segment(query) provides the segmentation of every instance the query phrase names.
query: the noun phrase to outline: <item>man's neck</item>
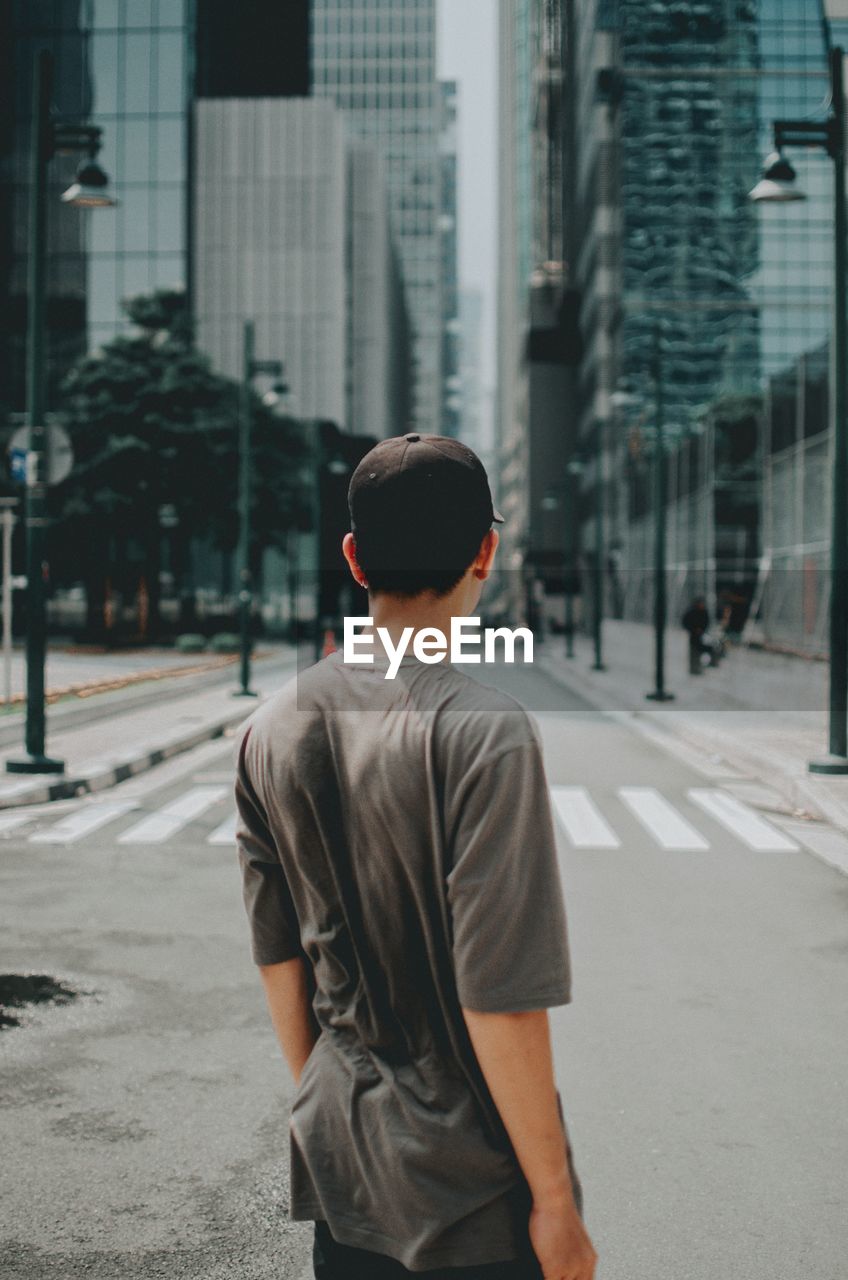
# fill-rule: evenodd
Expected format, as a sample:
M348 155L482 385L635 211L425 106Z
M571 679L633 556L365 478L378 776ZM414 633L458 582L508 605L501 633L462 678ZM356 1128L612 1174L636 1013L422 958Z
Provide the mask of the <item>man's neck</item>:
M456 590L441 598L429 592L410 598L400 597L382 593L370 597L370 612L375 628L385 628L394 645L400 644L407 629L411 627L414 635L425 629L434 628L450 639L452 618L467 615L467 605L462 591Z

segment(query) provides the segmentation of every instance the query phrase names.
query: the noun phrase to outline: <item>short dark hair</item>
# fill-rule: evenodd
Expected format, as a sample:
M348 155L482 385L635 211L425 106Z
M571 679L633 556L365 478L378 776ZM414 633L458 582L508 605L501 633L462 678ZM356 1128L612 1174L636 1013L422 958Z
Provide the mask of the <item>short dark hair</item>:
M471 535L465 530L436 529L430 524L398 537L398 527L387 526L369 530L359 529L355 535L357 562L364 573L370 593L386 593L408 598L430 591L438 597L446 595L457 585L476 558L487 529L480 530L478 535Z

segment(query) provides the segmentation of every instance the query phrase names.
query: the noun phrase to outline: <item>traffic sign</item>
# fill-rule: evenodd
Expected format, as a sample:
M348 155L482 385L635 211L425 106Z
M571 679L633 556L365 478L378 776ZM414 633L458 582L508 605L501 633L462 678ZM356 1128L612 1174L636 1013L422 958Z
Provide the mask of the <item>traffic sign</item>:
M65 428L56 423L50 423L46 428L48 465L46 482L50 485L58 485L68 477L72 469L74 460L73 449L70 438ZM10 440L7 451L9 456L11 477L14 482L23 485L34 482L34 456L28 452L29 428L25 426L15 431Z

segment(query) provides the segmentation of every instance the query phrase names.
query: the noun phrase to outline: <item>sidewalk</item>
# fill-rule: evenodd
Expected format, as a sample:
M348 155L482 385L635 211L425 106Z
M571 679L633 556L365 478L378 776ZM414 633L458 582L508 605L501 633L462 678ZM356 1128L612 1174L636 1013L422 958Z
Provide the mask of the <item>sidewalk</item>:
M143 648L111 651L92 646L48 648L45 670L45 683L48 700L55 700L71 693L84 698L103 690L122 688L130 684L165 678L190 676L205 671L212 671L238 662L237 656L209 653L182 654L171 648ZM11 706L21 706L25 701L26 673L25 654L20 646L12 653L11 672ZM0 710L6 707L4 694L0 692Z
M744 648L732 648L719 668L707 668L701 676L688 675L687 636L678 628L668 629L666 651L666 688L675 694L674 702L655 704L644 697L654 684L654 631L649 625L608 620L604 624L604 672L592 671L593 651L589 638L577 636L575 659L566 659L564 637L553 635L537 646L536 665L602 711L627 717L641 727L685 743L703 759L717 765L723 762L779 791L793 809L821 818L848 833L848 777L810 775L807 762L826 754L828 669L825 663Z
M20 743L0 746L0 809L36 804L102 790L212 738L220 736L246 718L258 702L233 696L237 685L237 669L232 667L232 679L211 685L200 677L193 689L191 675L174 681L173 696L164 702L161 695L139 703L138 689L122 710L120 695L105 694L104 714L80 724L63 725L61 718L54 732L48 715L47 755L65 761L64 775L14 775L6 772L6 761L23 755L23 721L20 717ZM254 660L254 684L264 697L278 689L296 669L295 649L280 645L276 650Z

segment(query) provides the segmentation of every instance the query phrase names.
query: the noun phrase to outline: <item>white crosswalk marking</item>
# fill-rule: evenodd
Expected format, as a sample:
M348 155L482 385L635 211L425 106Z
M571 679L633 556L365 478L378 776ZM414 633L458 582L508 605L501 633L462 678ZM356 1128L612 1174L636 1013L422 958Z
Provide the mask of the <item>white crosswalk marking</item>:
M30 843L41 844L72 844L136 808L138 802L131 800L126 801L98 802L86 805L66 816L50 828L34 833L30 838Z
M237 816L234 811L208 836L207 843L211 845L231 845L235 843L235 836Z
M122 833L118 839L120 844L150 844L161 843L175 834L185 826L223 798L231 790L226 786L199 786L192 788L178 799L170 803L157 813L150 814L141 821Z
M574 786L552 786L551 795L557 816L572 844L579 849L615 849L620 847L620 841L593 802L586 788Z
M692 801L755 852L785 852L798 851L798 844L782 833L737 798L717 789L695 788L689 790L688 794Z
M663 849L676 851L707 851L710 843L654 788L645 786L621 787L618 793L623 802Z

